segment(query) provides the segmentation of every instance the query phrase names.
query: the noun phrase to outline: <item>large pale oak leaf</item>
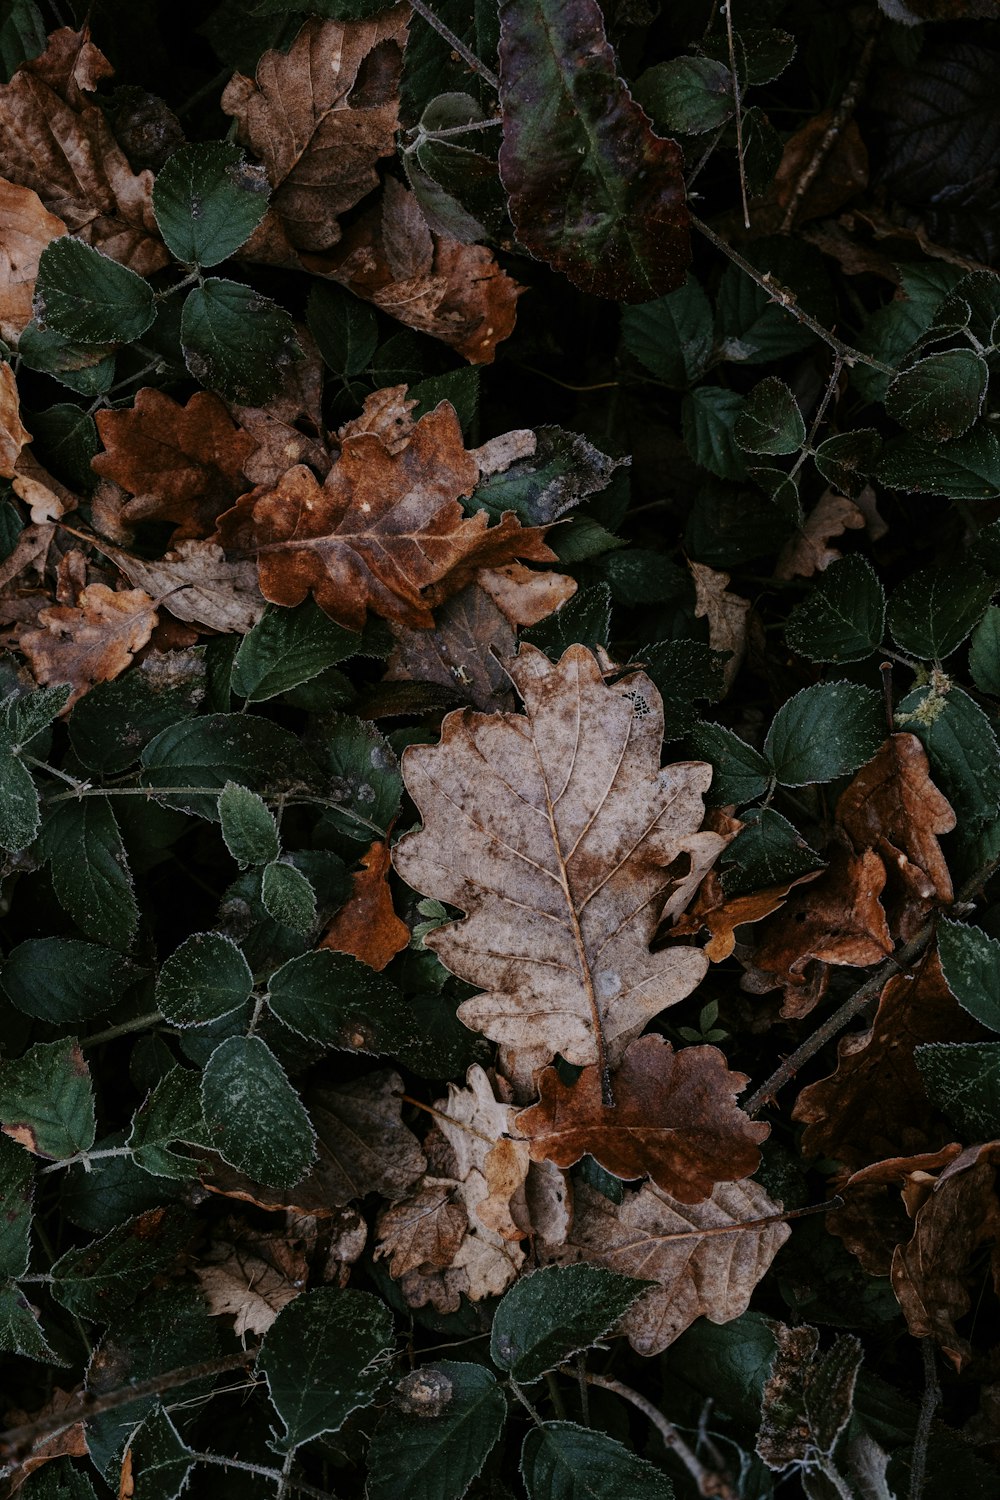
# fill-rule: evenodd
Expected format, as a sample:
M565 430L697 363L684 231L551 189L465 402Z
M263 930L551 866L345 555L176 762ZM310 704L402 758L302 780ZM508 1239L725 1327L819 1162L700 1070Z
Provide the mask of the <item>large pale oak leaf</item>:
M720 835L700 831L711 768L695 761L659 769L664 720L660 695L645 674L633 673L609 687L592 652L576 644L554 665L539 649L525 645L508 668L527 710L524 715L461 710L446 716L439 745L410 747L403 758L404 780L423 817L423 830L402 840L393 851L396 869L414 889L460 908L468 915L431 933L425 940L451 971L484 991L459 1006L463 1022L542 1065L558 1053L577 1066L611 1067L652 1017L689 994L708 969L706 956L694 948L672 946L652 954L649 946L663 914L679 911L726 841Z

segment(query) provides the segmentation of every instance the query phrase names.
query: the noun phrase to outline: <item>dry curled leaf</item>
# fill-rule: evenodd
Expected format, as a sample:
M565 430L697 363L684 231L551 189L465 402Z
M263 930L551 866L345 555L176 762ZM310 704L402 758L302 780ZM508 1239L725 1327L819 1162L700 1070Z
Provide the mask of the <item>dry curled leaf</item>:
M840 552L829 545L831 538L841 535L846 529L859 529L865 526L865 515L856 503L828 488L798 529L798 533L784 547L778 557L774 572L775 579L788 580L798 576L807 577L824 570L841 556Z
M379 972L410 942L410 929L395 913L387 877L391 865L387 842L376 840L361 859L361 870L353 875L351 893L346 903L335 916L323 936L319 946L354 956Z
M723 667L723 679L726 692L731 687L737 675L746 650L750 602L726 590L731 575L690 560L688 565L694 581L696 594L695 616L707 618L711 649L728 652L729 656Z
M47 210L36 192L0 177L0 337L13 345L32 318L32 303L40 256L48 243L66 233L66 224Z
M755 1451L773 1471L813 1461L817 1454L829 1456L852 1415L854 1390L863 1355L860 1341L854 1335L840 1335L826 1351L819 1353L819 1331L806 1323L795 1327L769 1322L777 1346L763 1394L761 1423Z
M251 560L228 559L217 543L187 538L160 560L146 561L104 544L101 548L131 582L159 600L160 605L177 619L219 632L246 634L262 616L265 602L258 586L255 566Z
M911 1230L906 1213L912 1218L925 1199L934 1181L933 1174L961 1153L962 1145L952 1141L938 1151L878 1161L845 1177L840 1173L831 1183L844 1203L825 1218L828 1229L840 1238L869 1274L881 1276L889 1274L895 1246L909 1237Z
M406 1200L391 1204L380 1213L377 1225L378 1246L375 1252L375 1258L389 1257L389 1270L394 1279L400 1280L414 1272L426 1276L450 1268L468 1227L468 1216L454 1180L427 1176Z
M39 684L67 683L72 687L67 709L97 683L114 679L129 666L135 653L148 642L157 620L154 602L141 588L116 592L103 584L90 584L82 590L76 606L55 605L38 613L38 627L20 632L17 647L24 653Z
M564 1084L555 1068L544 1069L537 1082L541 1101L516 1115L515 1128L530 1140L534 1160L548 1159L561 1168L570 1167L588 1153L616 1177L628 1180L648 1175L653 1183L684 1203L698 1203L709 1197L716 1182L737 1180L754 1174L761 1160L757 1146L769 1134L769 1125L752 1121L735 1104L735 1096L746 1086L746 1075L729 1071L723 1054L713 1046L688 1047L675 1054L672 1045L656 1034L634 1040L611 1079L612 1106L602 1101L602 1081L595 1066L586 1067L573 1085Z
M704 947L705 954L714 963L719 963L732 955L736 945L736 929L744 925L760 922L781 908L793 887L814 881L822 872L818 870L807 873L790 882L740 896L727 898L717 871L713 869L708 872L700 887L696 898L671 929L672 936L694 936L703 928L710 932L709 940Z
M36 1443L5 1481L4 1497L11 1496L18 1492L30 1474L50 1461L63 1457L86 1457L88 1453L86 1430L83 1420L78 1420ZM55 1387L51 1397L40 1410L30 1414L20 1409L6 1409L4 1415L7 1427L16 1427L31 1421L42 1421L48 1418L57 1418L63 1410L78 1403L82 1390L70 1392Z
M13 477L18 459L24 446L31 441L31 435L20 420L20 402L14 373L10 364L5 362L0 365L0 478L9 479Z
M721 836L700 830L711 768L695 761L660 769L663 717L660 695L645 674L633 673L609 687L593 654L577 644L555 665L535 647L523 646L509 670L526 708L526 715L456 712L445 718L439 745L409 747L403 761L405 783L423 818L423 829L396 844L393 861L405 881L417 890L461 908L467 917L433 931L425 940L452 972L485 990L458 1008L463 1023L542 1063L558 1053L577 1066L614 1064L650 1018L689 994L707 969L707 958L692 948L670 947L654 954L648 948L676 882L668 867L682 856L688 895L726 841Z
M242 1233L234 1243L217 1238L194 1268L210 1315L233 1317L232 1332L243 1339L247 1333L261 1335L271 1326L281 1309L304 1290L308 1279L308 1268L303 1249L285 1234Z
M484 511L465 518L458 497L470 495L480 475L474 457L465 450L456 412L444 401L414 425L404 445L391 453L377 434L367 432L344 436L340 456L322 485L304 465L292 468L275 487L257 487L219 520L219 533L224 547L256 553L262 593L271 602L293 607L312 593L320 607L346 629L361 629L369 609L391 620L418 627L431 628L434 619L422 592L434 586L437 599L462 587L481 568L519 556L547 562L554 558L537 528L523 528L510 511L492 528Z
M105 450L91 461L95 472L130 492L133 498L123 506L120 519L128 526L142 520L167 520L175 522L174 540L205 537L214 530L216 519L246 488L244 468L256 450L256 439L235 426L222 400L211 392L197 391L183 407L162 391L148 387L139 390L131 409L98 411L95 418Z
M231 404L230 411L239 428L250 436L257 446L243 462L242 469L250 485L275 484L287 470L296 464L307 464L322 477L328 472L332 459L322 435L324 431L322 410L323 376L324 365L312 336L304 325L296 324L295 334L304 356L284 368L281 386L265 407L250 407Z
M394 632L397 641L382 681L386 683L401 682L435 683L458 698L485 712L511 707L513 699L511 685L503 664L513 656L517 639L511 625L477 578L437 608L433 630L415 630L401 625Z

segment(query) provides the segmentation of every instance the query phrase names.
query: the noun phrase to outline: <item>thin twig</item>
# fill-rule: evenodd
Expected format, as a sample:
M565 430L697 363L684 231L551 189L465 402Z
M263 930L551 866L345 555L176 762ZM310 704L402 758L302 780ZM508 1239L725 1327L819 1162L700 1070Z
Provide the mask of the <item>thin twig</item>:
M534 1423L539 1427L544 1426L544 1421L532 1403L525 1394L517 1382L511 1377L507 1382L509 1389L526 1409Z
M584 1377L588 1384L613 1392L636 1407L657 1429L666 1447L674 1452L687 1469L698 1486L698 1494L707 1497L715 1497L719 1500L738 1500L736 1492L725 1477L708 1469L683 1439L677 1429L654 1405L638 1392L616 1380L587 1372Z
M933 1341L929 1337L921 1340L925 1380L912 1456L909 1500L922 1500L926 1471L927 1450L935 1411L941 1399L941 1391L938 1379Z
M424 0L410 0L411 8L427 22L474 72L484 79L495 91L499 92L499 78L467 46L444 22L429 9Z
M794 479L808 456L814 449L815 442L830 402L836 390L844 365L844 360L839 354L835 354L831 373L826 388L818 405L804 446L789 474L789 480Z
M322 1490L307 1483L292 1479L279 1470L217 1454L197 1453L192 1456L195 1462L235 1469L250 1473L282 1485L316 1500L335 1500L331 1492ZM290 1457L294 1458L294 1449Z
M732 17L732 0L727 0L723 7L725 16L729 64L731 73L734 104L738 167L742 209L745 228L750 229L750 219L744 158L744 152L741 92L735 58L735 47Z

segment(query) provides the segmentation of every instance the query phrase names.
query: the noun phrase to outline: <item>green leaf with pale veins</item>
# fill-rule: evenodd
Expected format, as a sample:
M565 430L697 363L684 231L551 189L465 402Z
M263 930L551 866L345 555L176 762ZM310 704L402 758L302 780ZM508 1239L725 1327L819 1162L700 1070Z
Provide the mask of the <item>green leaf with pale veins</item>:
M364 643L362 635L337 625L310 599L291 609L268 606L260 620L241 641L233 662L232 691L251 702L265 701L310 681L327 668L358 652Z
M181 1439L170 1417L162 1406L157 1406L133 1435L129 1444L132 1477L135 1487L136 1500L177 1500L185 1489L194 1461L194 1455Z
M62 1306L78 1317L104 1322L115 1322L155 1277L167 1269L192 1235L193 1227L189 1216L178 1208L154 1208L117 1226L89 1245L69 1250L56 1261L52 1268L52 1295Z
M317 748L330 778L329 796L335 805L327 809L323 819L339 836L352 844L367 847L374 839L384 838L400 807L402 792L402 782L397 759L386 739L368 722L345 715L335 715L326 723L322 744Z
M65 1160L89 1149L94 1144L96 1125L90 1073L78 1043L72 1038L61 1041L35 1044L21 1057L0 1062L0 1126L3 1132L35 1154L55 1160Z
M120 1002L143 971L111 949L74 939L52 937L25 940L10 951L0 971L0 983L11 1002L25 1014L56 1024L76 1023L100 1014Z
M731 118L735 110L732 73L723 63L706 56L682 56L650 67L636 81L634 94L661 133L695 135L718 129Z
M357 375L369 365L378 343L378 324L374 309L335 283L320 280L313 285L306 304L306 322L323 359L333 372L346 378Z
M209 1058L202 1077L202 1101L207 1141L231 1166L267 1186L286 1188L294 1186L307 1173L316 1155L316 1137L307 1113L270 1048L257 1036L235 1036L222 1041Z
M315 892L308 878L292 864L276 859L263 868L261 883L261 901L268 914L276 922L300 932L309 932L316 922L317 912Z
M733 435L740 448L752 454L784 455L797 452L805 441L806 429L800 410L789 387L777 377L767 377L750 391L736 417L733 428Z
M795 786L826 782L855 771L874 755L885 736L884 710L878 693L852 682L818 683L797 693L783 705L773 720L763 748L780 785Z
M591 1347L612 1328L649 1284L593 1265L550 1266L518 1280L504 1296L494 1314L491 1337L491 1355L495 1363L519 1384L531 1383L570 1359L572 1355Z
M696 756L709 762L713 767L713 782L706 797L712 806L738 805L752 801L765 793L772 782L771 768L762 755L726 726L711 722L703 722L694 726L687 738Z
M140 338L156 317L153 289L143 278L95 248L67 235L51 241L41 253L34 295L34 314L44 329L51 329L75 342L89 344L128 343Z
M211 141L184 145L174 152L157 174L152 193L153 210L160 231L173 256L182 263L210 267L228 258L248 240L267 210L269 188L263 167L251 165L235 142Z
M990 606L972 633L969 657L969 666L973 681L979 691L1000 698L1000 607Z
M972 838L983 825L994 819L1000 806L1000 747L989 719L968 694L952 683L942 693L929 686L920 687L908 694L897 706L895 720L897 727L913 733L921 740L930 760L932 777L954 808L964 839Z
M942 659L958 648L982 617L996 589L996 582L970 563L946 565L937 563L918 570L903 581L893 592L888 608L888 625L899 648L923 659Z
M286 1433L272 1444L278 1452L288 1452L325 1433L338 1431L353 1411L371 1405L389 1372L389 1358L393 1349L393 1321L389 1309L376 1297L364 1291L328 1287L301 1295L285 1306L265 1335L255 1368L266 1377L271 1401L284 1426Z
M302 356L291 317L280 305L243 284L219 278L209 278L189 292L182 309L181 338L185 361L192 376L205 386L220 391L227 399L249 405L262 405L276 392L294 361Z
M521 1474L530 1500L673 1500L674 1492L671 1482L663 1472L605 1433L564 1421L552 1421L530 1429L524 1441L521 1460Z
M10 732L0 731L0 847L15 855L34 841L40 826L40 806L38 793L31 775L14 753L14 739Z
M401 1049L417 1044L418 1030L410 1014L409 1001L392 981L351 955L322 948L291 959L270 976L268 998L269 1008L281 1021L302 1036L325 1045L377 1055L400 1055Z
M790 613L786 628L786 638L792 650L814 662L848 662L866 659L881 644L885 623L885 595L880 581L867 558L854 555L835 561L817 577L807 595Z
M207 1145L201 1102L199 1075L194 1071L175 1066L162 1077L135 1113L127 1143L134 1161L151 1175L183 1180L197 1175L196 1163L169 1148L178 1142L196 1145Z
M143 783L154 787L194 789L190 792L177 793L160 798L165 804L213 820L218 820L218 794L229 780L258 790L272 781L293 780L303 760L299 738L269 720L245 714L213 714L177 723L161 731L143 748Z
M727 896L733 897L754 892L768 886L787 883L823 865L823 858L811 848L790 822L772 808L756 808L743 815L745 826L723 853L724 865L722 883Z
M480 1364L442 1361L413 1370L397 1383L394 1401L387 1405L372 1438L368 1453L367 1500L397 1500L404 1494L408 1500L461 1500L500 1436L507 1414L507 1403L492 1373Z
M12 1280L4 1284L0 1283L0 1350L22 1356L49 1365L63 1365L68 1362L55 1352L50 1346L39 1323L37 1316L24 1293Z
M929 1043L915 1047L914 1057L931 1102L943 1112L965 1139L972 1141L992 1141L1000 1130L1000 1042L975 1043Z
M689 274L684 283L665 297L623 309L621 323L622 340L625 346L651 373L673 389L686 390L704 375L712 364L714 345L711 304L700 283Z
M885 397L885 407L888 414L909 432L924 440L943 442L959 437L967 431L980 415L989 377L987 362L971 349L953 349L931 355L918 361L891 381Z
M217 932L192 934L170 955L161 968L156 986L156 1004L167 1020L180 1027L204 1025L222 1018L247 1002L253 989L253 975L241 951L228 936Z
M264 865L276 859L281 851L276 821L264 802L256 793L233 781L228 781L219 796L219 813L222 836L227 848L242 870L252 865Z
M121 951L128 950L140 918L125 848L110 800L101 796L62 801L48 816L42 834L42 847L50 866L53 888L61 904L86 936Z
M993 1030L1000 1032L1000 943L978 927L940 917L937 928L938 954L946 983L961 1007L976 1019Z

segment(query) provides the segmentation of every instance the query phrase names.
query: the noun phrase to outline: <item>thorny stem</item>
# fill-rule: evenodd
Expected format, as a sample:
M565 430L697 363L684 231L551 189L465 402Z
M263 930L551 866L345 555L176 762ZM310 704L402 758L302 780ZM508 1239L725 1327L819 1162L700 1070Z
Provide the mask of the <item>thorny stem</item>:
M94 1151L81 1152L40 1169L39 1175L44 1175L81 1165L89 1172L91 1163L98 1160L120 1157L131 1157L133 1153L128 1145L112 1148L105 1148ZM46 1281L52 1278L46 1277Z
M732 0L726 0L723 9L725 15L728 55L732 83L735 117L737 159L742 211L745 228L750 229L750 219L744 158L742 107L741 93L736 65L734 35L732 17Z
M496 74L484 64L448 26L428 8L424 0L411 0L411 8L429 24L472 70L485 80L495 91L499 92L499 80Z
M295 1447L291 1446L285 1455L280 1473L277 1477L277 1493L276 1500L285 1500L295 1457Z
M509 1389L527 1410L536 1426L540 1427L544 1425L543 1419L515 1380L511 1377L507 1382Z
M941 1399L941 1391L938 1379L933 1341L929 1337L921 1340L925 1382L912 1455L909 1500L920 1500L923 1494L926 1470L927 1451L935 1411Z
M830 402L836 390L844 365L844 359L838 354L834 358L832 371L826 388L817 408L804 446L788 476L789 480L793 480L814 448L816 439Z
M162 301L203 280L202 271L196 268L180 281L167 288L154 294L154 301Z
M787 310L799 322L807 327L840 356L849 367L859 363L890 376L897 374L894 368L844 342L804 310L791 292L752 265L744 256L695 215L690 215L690 223L711 243L736 265L777 304Z
M699 1494L706 1497L715 1497L719 1500L738 1500L737 1495L726 1478L708 1469L683 1439L677 1429L651 1402L633 1389L616 1380L587 1372L583 1377L588 1384L613 1392L636 1407L657 1429L666 1447L677 1455L697 1484Z
M313 1497L317 1500L333 1500L331 1492L323 1490L301 1481L290 1479L285 1472L241 1460L216 1454L199 1453L192 1454L192 1461L239 1470L253 1474L279 1484L279 1500L285 1489L289 1488L304 1495ZM294 1450L286 1459L286 1467L290 1467L288 1459L294 1459Z

